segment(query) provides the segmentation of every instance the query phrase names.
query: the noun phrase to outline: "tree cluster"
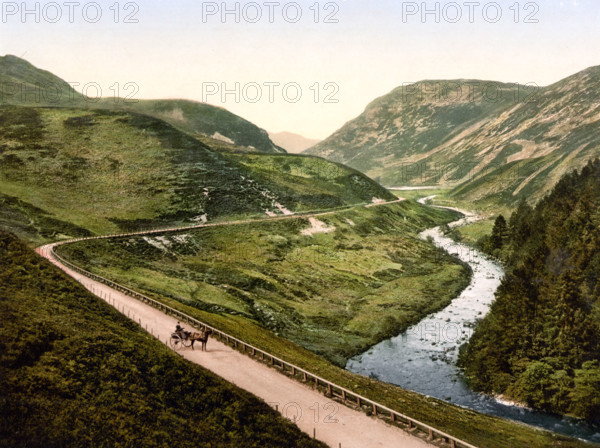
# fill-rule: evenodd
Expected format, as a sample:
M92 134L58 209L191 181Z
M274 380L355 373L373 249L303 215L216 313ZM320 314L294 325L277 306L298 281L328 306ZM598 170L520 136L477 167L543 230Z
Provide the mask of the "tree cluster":
M574 415L596 423L600 421L600 160L594 160L581 170L564 176L549 195L533 208L522 202L507 222L502 216L497 218L492 234L485 242L484 249L502 259L508 267L489 314L479 325L468 345L461 350L460 362L474 387L489 393L500 393L539 409L557 413Z

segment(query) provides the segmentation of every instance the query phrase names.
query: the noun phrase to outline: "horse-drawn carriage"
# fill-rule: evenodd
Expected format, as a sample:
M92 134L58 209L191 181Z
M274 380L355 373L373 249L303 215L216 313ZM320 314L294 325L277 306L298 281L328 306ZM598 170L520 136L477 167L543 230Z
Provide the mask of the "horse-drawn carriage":
M193 332L185 331L178 325L178 329L172 333L169 341L171 346L175 350L179 350L184 347L190 347L194 350L194 344L197 340L201 342L201 350L205 352L207 343L209 336L214 332L210 329L205 328L200 332Z

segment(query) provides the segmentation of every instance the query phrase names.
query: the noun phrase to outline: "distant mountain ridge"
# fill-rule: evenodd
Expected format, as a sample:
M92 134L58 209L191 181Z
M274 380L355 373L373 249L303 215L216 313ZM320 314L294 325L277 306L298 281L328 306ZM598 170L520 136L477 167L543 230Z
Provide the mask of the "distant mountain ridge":
M206 138L258 152L271 153L286 153L283 149L271 141L267 132L250 122L222 108L203 103L185 100L136 100L115 104L114 98L90 101L79 93L68 83L51 73L40 69L20 58L10 55L0 57L0 105L52 106L57 107L70 107L95 109L126 110L141 113L159 118L187 133L197 136L206 143Z
M517 86L499 83L468 80L440 81L423 81L410 85L404 85L371 102L360 116L346 124L323 142L308 150L307 154L322 156L341 163L346 163L364 172L369 172L388 185L410 183L421 184L431 180L428 176L405 169L407 164L414 164L426 158L428 153L465 132L491 115L498 114L513 102L518 90ZM488 101L484 95L492 87L503 93L498 100ZM487 88L469 91L469 86L485 84Z
M321 140L307 138L301 135L289 132L281 132L279 133L269 133L271 140L276 144L291 153L299 153L321 142Z
M566 172L583 166L600 153L600 81L600 67L592 67L547 87L539 87L471 80L441 81L424 81L408 86L402 86L369 104L363 113L325 140L305 152L346 164L365 173L386 186L413 185L445 185L456 186L453 194L456 198L480 203L493 202L515 205L523 196L533 201L542 198Z

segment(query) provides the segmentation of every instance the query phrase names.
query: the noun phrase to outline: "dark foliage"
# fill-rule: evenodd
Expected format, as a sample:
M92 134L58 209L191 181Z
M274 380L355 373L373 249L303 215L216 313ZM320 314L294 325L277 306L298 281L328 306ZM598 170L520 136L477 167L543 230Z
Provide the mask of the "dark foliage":
M499 217L487 245L489 251L502 257L507 265L507 273L499 289L490 313L478 327L471 341L461 355L461 361L474 385L483 391L503 393L542 410L575 415L594 422L600 421L600 161L595 160L578 172L565 176L548 196L533 209L522 202L507 224Z

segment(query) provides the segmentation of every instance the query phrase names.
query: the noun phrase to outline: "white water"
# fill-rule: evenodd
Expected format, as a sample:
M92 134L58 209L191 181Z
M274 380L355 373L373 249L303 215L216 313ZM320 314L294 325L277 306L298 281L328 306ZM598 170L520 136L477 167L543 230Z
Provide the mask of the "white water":
M446 308L427 317L400 335L377 344L365 353L349 360L345 369L374 378L485 413L513 419L564 434L600 443L600 429L574 419L563 418L534 411L513 404L500 398L495 398L472 391L466 383L460 370L456 365L459 347L468 341L472 334L475 324L488 313L504 272L501 265L468 246L457 243L443 235L438 227L421 232L420 236L425 239L431 237L436 245L469 264L473 272L471 284ZM454 227L478 220L477 216L467 213L464 218L449 225ZM425 203L433 197L427 197L418 202Z

